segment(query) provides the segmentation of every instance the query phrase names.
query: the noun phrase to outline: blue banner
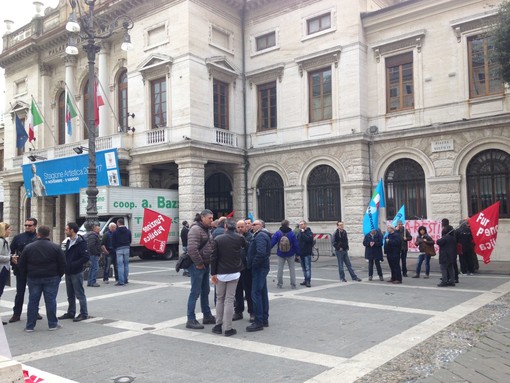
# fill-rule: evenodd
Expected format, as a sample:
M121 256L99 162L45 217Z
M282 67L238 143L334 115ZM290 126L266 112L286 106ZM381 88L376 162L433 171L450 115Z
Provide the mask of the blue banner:
M86 188L88 185L88 153L69 157L43 161L22 165L22 170L25 187L28 198L43 196L54 196L79 193L81 188ZM96 158L97 186L121 186L118 160L117 149L111 149L96 152Z
M377 230L379 226L378 222L379 218L379 209L385 207L384 188L382 179L381 178L374 192L367 208L365 214L363 218L363 231L364 235L368 234L372 230Z

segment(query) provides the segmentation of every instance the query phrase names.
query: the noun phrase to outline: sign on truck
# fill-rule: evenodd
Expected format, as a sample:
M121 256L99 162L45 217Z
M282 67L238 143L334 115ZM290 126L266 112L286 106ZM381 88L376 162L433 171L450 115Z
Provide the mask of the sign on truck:
M175 190L147 188L106 186L98 187L97 204L97 209L100 220L103 225L101 229L101 234L107 230L110 222L115 222L119 217L124 217L127 227L132 231L131 256L137 255L143 258L148 258L153 256L156 252L150 251L140 244L142 232L144 213L144 209L148 208L171 218L173 223L169 232L166 244L166 252L162 255L166 260L178 255L179 234L178 201L178 192ZM86 188L80 189L80 216L85 218L86 214L87 201Z

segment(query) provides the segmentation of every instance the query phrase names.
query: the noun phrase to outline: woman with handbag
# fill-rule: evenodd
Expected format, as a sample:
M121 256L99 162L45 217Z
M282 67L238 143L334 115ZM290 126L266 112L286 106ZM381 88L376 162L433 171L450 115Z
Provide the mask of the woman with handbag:
M436 255L434 247L435 241L427 234L427 230L425 226L420 226L418 230L418 235L416 239L415 243L418 247L420 252L416 269L416 275L412 278L420 278L421 267L424 260L425 260L425 279L429 279L430 267L430 263L431 257Z

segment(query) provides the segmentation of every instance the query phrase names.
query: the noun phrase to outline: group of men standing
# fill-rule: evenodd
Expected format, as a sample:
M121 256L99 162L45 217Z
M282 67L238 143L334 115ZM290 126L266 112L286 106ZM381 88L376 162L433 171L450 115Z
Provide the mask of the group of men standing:
M304 220L299 223L299 230L295 233L289 228L289 222L284 220L280 229L272 235L266 230L263 220L243 220L235 221L223 218L213 221L213 212L207 209L197 215L187 234L187 253L193 262L188 271L191 278L191 288L188 300L186 327L190 329L203 329L206 324L215 324L211 332L228 336L236 334L236 329L232 328L232 322L242 319L246 301L251 324L245 328L249 332L259 331L269 326L269 306L267 278L270 268L269 259L272 247L281 242L282 237L287 237L291 244L289 248L278 247L279 265L278 278L280 286L282 285L283 266L287 260L293 271L295 259L299 256L305 280L300 284L311 288L311 259L313 243L313 234ZM210 290L209 275L215 287L216 317L212 315L208 298ZM199 298L203 317L202 323L197 321L195 311L196 303ZM295 288L295 273L291 272L291 285Z
M82 236L78 234L79 228L77 224L73 222L68 223L65 228L66 239L64 250L57 244L50 241L50 228L44 225L37 227L37 218L28 218L24 223L25 231L15 236L10 246L11 258L11 263L16 280L16 293L13 314L9 321L11 323L20 321L26 287L28 284L29 294L25 332L33 332L38 319L43 318L38 314L40 298L44 297L49 330L56 330L62 327L58 320L69 319L78 322L89 318L86 295L83 284L84 280L84 266L90 261L88 286L97 287L96 278L100 254L105 254L105 273L102 279L108 284L108 269L116 258L114 265L122 265L122 272L119 266L115 273L118 286L127 283L128 273L128 266L122 251L127 239L128 250L131 242L130 233L120 218L116 224L110 225L109 230L102 240L99 235L99 225L92 225L86 235ZM56 314L57 306L56 299L61 278L65 275L68 306L67 312L57 318ZM76 299L80 304L80 314L76 316ZM117 252L122 255L119 263Z

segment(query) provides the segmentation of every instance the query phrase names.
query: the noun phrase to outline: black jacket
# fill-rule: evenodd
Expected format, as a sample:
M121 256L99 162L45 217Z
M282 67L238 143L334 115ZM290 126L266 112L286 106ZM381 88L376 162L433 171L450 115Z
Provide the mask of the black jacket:
M239 272L243 269L241 254L242 250L246 245L246 241L244 237L230 230L226 230L225 233L218 236L214 239L214 250L211 259L211 275L224 274L229 274Z
M253 235L253 239L248 250L247 257L247 265L248 269L265 269L269 270L270 268L271 243L271 239L268 233L263 230L260 230Z
M112 237L112 243L113 247L115 250L121 247L128 247L131 245L132 239L132 235L130 230L125 226L120 226L113 232Z
M368 260L383 260L383 254L382 250L383 242L383 237L380 231L378 229L373 237L370 233L366 234L363 241L363 245L365 246L365 258ZM370 246L370 242L374 242L373 246Z
M181 240L181 244L183 247L187 247L188 245L188 236L189 228L185 226L184 226L181 231L180 236Z
M87 242L87 248L90 256L100 256L101 254L101 240L100 235L93 231L88 231L84 237L85 238Z
M47 238L38 238L37 240L25 246L19 259L19 271L24 275L31 278L61 277L64 273L66 264L64 254L59 245L52 242Z
M384 248L384 253L389 257L396 257L400 258L400 255L402 243L402 239L400 235L397 231L392 232L394 233L388 234L388 235L385 241Z
M457 253L456 250L456 246L457 242L452 228L450 231L443 230L443 234L441 238L436 241L439 246L439 264L447 264L456 262Z
M19 234L14 237L12 243L11 241L10 248L11 254L21 255L23 250L26 245L34 241L37 237L36 232L30 233L24 232ZM11 259L11 264L13 271L14 275L18 275L18 265L12 262L12 257Z
M338 228L334 233L334 237L333 246L336 250L341 250L341 249L346 251L349 250L349 246L347 232L344 230L340 231Z
M310 228L308 226L303 232L299 230L297 237L299 248L299 254L302 256L312 255L313 241L313 234Z
M66 243L65 258L66 256L66 264L65 273L69 275L79 274L77 273L83 272L83 265L89 261L89 255L87 247L87 243L81 235L77 235L76 241L73 246L70 247L71 240L69 237Z

